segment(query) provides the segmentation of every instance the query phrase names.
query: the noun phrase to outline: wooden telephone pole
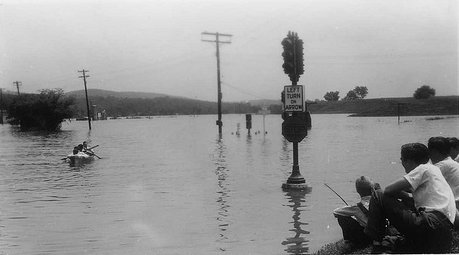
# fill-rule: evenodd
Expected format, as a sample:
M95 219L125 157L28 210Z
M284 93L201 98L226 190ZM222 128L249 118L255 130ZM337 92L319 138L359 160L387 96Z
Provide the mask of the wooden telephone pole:
M222 99L221 87L220 70L220 60L219 45L222 43L232 43L229 41L220 41L220 37L226 37L230 39L233 36L230 34L222 34L217 32L215 33L203 32L200 34L204 35L208 35L215 36L215 40L206 40L202 39L202 41L209 42L215 42L216 44L217 69L218 94L218 119L216 122L219 128L219 135L221 136L222 132L222 128L223 124L221 119L222 119L221 101Z
M2 124L4 124L3 121L3 95L2 88L0 88L0 124L4 125Z
M84 74L81 76L79 76L79 78L83 78L85 90L86 101L87 111L87 116L88 120L89 130L91 130L91 120L90 116L89 103L87 89L86 78L90 76L85 74L90 71L86 70L83 69L82 71L78 71L78 72Z
M20 94L19 88L22 84L22 82L18 81L16 81L12 83L16 86L17 89L17 93L19 97Z

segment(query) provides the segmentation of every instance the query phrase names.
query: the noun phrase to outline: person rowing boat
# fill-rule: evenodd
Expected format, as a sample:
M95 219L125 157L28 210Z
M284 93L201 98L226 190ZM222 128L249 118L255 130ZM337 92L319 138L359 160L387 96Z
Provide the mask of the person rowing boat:
M76 161L77 163L88 162L94 160L94 156L100 159L102 158L97 155L91 150L93 149L99 146L99 145L94 146L89 148L87 148L87 143L85 142L82 144L80 144L73 149L72 153L68 155L64 158L62 158L62 160L66 160L74 164Z
M77 164L89 162L93 160L94 160L94 156L88 155L87 153L80 151L81 146L77 146L73 148L72 154L67 155L67 157L66 158L62 158L68 161L72 164Z
M95 152L91 149L93 149L99 146L100 145L96 145L92 147L88 148L88 145L86 141L84 141L82 145L82 152L83 152L91 156L94 156L100 159L102 158L100 157L94 153Z

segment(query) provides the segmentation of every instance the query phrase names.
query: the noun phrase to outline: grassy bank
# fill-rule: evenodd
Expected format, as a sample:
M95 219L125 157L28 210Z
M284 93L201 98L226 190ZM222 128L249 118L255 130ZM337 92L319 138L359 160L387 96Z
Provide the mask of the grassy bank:
M308 106L310 112L314 114L331 114L344 113L349 114L352 116L396 116L399 114L402 116L418 116L441 115L459 115L459 96L439 96L428 99L420 100L412 98L386 98L370 99L347 101L325 102L320 102L316 104L312 104Z
M366 247L359 249L351 249L347 246L345 245L343 240L334 243L328 244L324 246L319 250L316 252L312 254L315 255L326 255L347 254L372 254L372 250L371 246ZM459 230L458 232L457 230L453 232L453 243L452 247L451 254L459 254ZM411 253L409 251L405 253ZM395 252L398 253L402 253L400 252Z

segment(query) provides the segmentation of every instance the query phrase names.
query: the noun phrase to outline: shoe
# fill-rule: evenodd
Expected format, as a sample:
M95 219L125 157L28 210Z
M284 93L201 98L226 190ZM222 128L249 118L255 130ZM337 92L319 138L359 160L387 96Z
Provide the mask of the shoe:
M373 241L371 252L373 254L389 254L393 251L392 250L391 244L384 240L380 242L376 241Z

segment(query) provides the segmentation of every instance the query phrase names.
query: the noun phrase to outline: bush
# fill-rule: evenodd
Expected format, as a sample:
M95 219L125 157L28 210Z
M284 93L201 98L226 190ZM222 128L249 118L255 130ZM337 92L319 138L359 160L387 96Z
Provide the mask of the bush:
M8 123L15 125L20 125L21 130L42 130L55 131L61 129L61 123L66 119L72 117L72 110L71 108L74 103L73 98L68 98L64 97L63 89L47 89L40 91L40 94L24 94L14 98L12 102L8 107Z
M339 96L339 91L329 91L331 92L327 92L324 96L324 99L327 101L338 101L340 97Z
M355 100L359 98L355 91L354 90L350 90L347 94L346 97L343 98L343 100L347 101L351 100Z
M431 97L431 96L435 96L435 89L434 89L427 85L423 85L417 89L416 90L413 95L414 98L417 99L427 99Z

